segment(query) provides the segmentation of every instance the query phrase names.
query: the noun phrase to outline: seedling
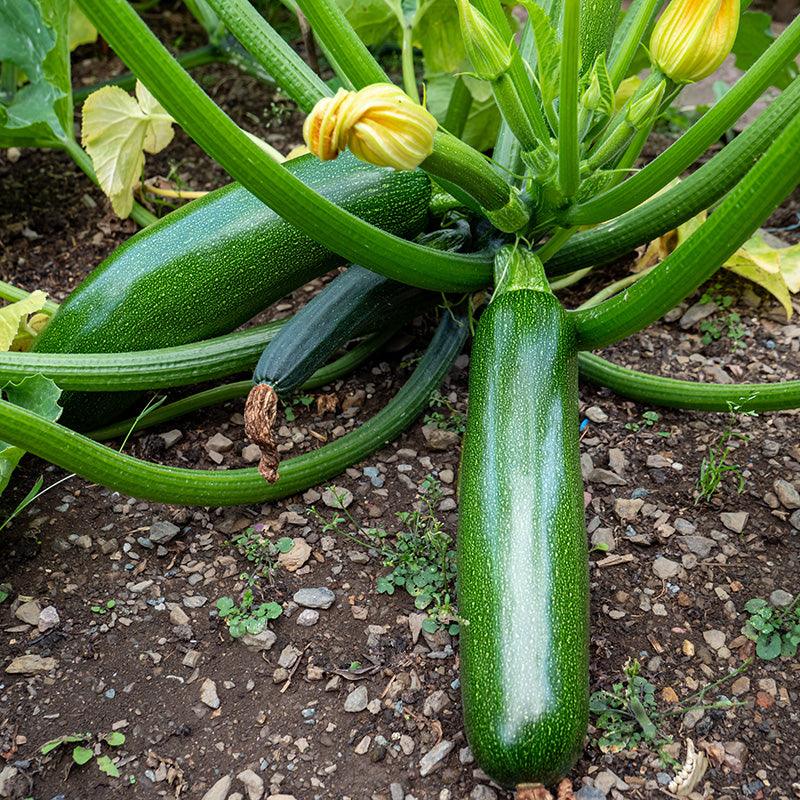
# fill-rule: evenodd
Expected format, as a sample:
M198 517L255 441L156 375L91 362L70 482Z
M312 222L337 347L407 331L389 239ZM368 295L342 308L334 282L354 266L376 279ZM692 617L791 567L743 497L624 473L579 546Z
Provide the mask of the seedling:
M102 752L104 746L115 748L121 747L125 742L125 735L117 730L103 735L95 735L91 733L70 734L48 741L41 747L40 751L43 756L55 751L65 745L74 744L71 755L74 763L79 766L83 766L94 759L99 770L108 776L115 778L120 776L119 771L111 756Z
M437 409L426 414L424 418L425 424L436 428L463 434L466 428L466 416L461 412L445 397L438 390L431 396L430 407Z
M376 588L379 593L392 595L400 588L414 599L415 608L428 611L428 617L423 623L423 629L431 633L446 625L450 634L456 634L459 628L453 603L455 576L455 552L452 548L452 538L436 515L435 508L442 498L441 486L435 478L428 476L421 484L417 507L413 511L396 513L403 527L397 531L361 526L343 506L338 496L340 508L329 520L313 507L309 510L321 524L323 532L332 532L380 554L383 564L389 571L377 579ZM335 486L330 489L336 494Z
M800 595L787 607L780 610L762 598L751 598L745 605L745 610L751 615L741 630L745 636L756 643L756 655L763 660L773 660L779 657L795 658L800 642Z
M224 620L228 628L230 636L234 639L240 638L247 634L258 635L266 628L269 620L278 618L282 613L283 609L279 603L272 601L256 605L252 589L248 588L244 592L239 605L230 596L225 596L217 600L216 607L220 618Z
M307 409L314 401L314 396L306 394L301 394L289 400L286 404L284 409L285 419L290 422L295 420L297 415L293 409L294 406L301 406Z
M116 600L112 599L103 604L96 604L91 606L90 609L92 613L100 615L104 615L112 611L116 608Z
M655 411L650 410L643 412L641 422L629 422L625 424L625 428L633 432L637 432L653 428L657 422L661 421L661 415ZM667 437L671 434L667 431L662 430L657 432L659 436Z

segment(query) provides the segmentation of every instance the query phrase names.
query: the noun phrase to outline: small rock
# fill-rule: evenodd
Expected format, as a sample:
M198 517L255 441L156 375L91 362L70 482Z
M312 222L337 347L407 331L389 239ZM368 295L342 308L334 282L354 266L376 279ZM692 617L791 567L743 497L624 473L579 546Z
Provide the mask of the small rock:
M24 776L20 776L18 769L11 765L7 765L0 772L0 798L12 798L23 797L28 793L23 790L19 791L21 788L19 785L20 781L24 782L27 786L27 781L25 781Z
M21 604L15 611L14 616L21 621L32 626L37 626L42 609L37 600L31 600Z
M725 646L726 639L726 635L723 631L712 629L703 632L703 638L710 647L716 651Z
M594 778L594 786L604 794L608 794L613 788L622 791L628 790L629 786L623 781L612 771L607 769L597 774Z
M791 516L789 520L790 524L797 530L800 531L800 510L796 510Z
M616 541L613 532L610 528L598 528L592 533L591 540L591 545L607 552L613 552L616 545Z
M712 315L717 311L717 307L715 303L711 302L702 303L698 302L688 308L680 319L679 324L681 329L686 330L694 326L701 321Z
M317 587L315 588L300 588L293 596L293 601L303 608L327 609L331 607L335 600L335 594L329 589L325 587Z
M319 620L320 615L318 610L306 608L297 616L296 624L303 627L310 627L316 625Z
M673 523L676 530L680 535L689 536L695 533L697 529L695 525L689 521L679 516Z
M261 800L264 793L264 782L261 776L251 769L248 769L241 772L237 775L237 779L244 785L247 793L248 800Z
M427 717L435 717L445 708L450 704L450 699L447 693L443 690L437 690L427 697L423 706L423 714Z
M173 604L170 608L170 623L175 626L182 625L188 625L190 622L190 618L179 605Z
M683 725L686 730L692 730L705 715L705 710L702 708L698 708L687 711L683 718Z
M287 552L283 553L279 553L277 560L280 565L290 572L294 572L305 564L308 560L311 554L311 547L306 540L300 537L293 538L292 548Z
M715 545L716 547L716 542L711 538L698 535L685 535L680 539L691 553L701 558L707 558Z
M422 429L423 435L429 447L434 450L443 451L448 451L457 448L460 443L460 438L459 434L453 431L444 430L440 428L426 425Z
M497 800L497 794L493 789L486 785L482 784L478 784L473 789L469 796L471 800Z
M750 679L745 674L736 679L731 686L732 693L736 696L740 696L750 691Z
M6 667L5 672L9 674L33 674L47 672L55 669L57 665L56 659L51 657L43 657L34 654L30 654L17 657Z
M210 708L214 709L218 709L221 704L217 692L217 688L215 682L207 677L201 685L200 692L200 698L201 702ZM229 781L228 786L230 786L230 778Z
M183 665L193 669L199 664L202 658L202 654L198 651L194 650L188 650L185 654L182 663Z
M451 752L455 746L454 742L446 739L443 739L423 756L419 762L420 776L425 777L438 768Z
M730 530L736 533L742 533L749 517L749 512L722 512L720 515L720 519L723 525Z
M369 749L371 742L371 735L365 735L357 744L354 749L354 753L358 755L363 755L367 753Z
M259 446L251 443L245 446L242 450L241 454L244 461L251 464L256 463L261 459L262 452Z
M278 661L278 666L288 670L294 666L302 653L302 651L293 645L289 644L284 647L279 656Z
M344 711L351 713L356 713L366 710L368 703L368 691L366 686L362 684L349 693L344 703Z
M606 800L606 795L598 789L592 786L584 785L574 795L574 800Z
M217 781L203 796L201 800L226 800L230 789L232 781L230 776L225 776Z
M635 499L617 498L614 503L614 510L621 522L627 522L633 520L638 514L644 504L644 500L640 499Z
M773 485L775 493L783 506L788 509L796 509L800 508L800 493L792 484L785 480L781 479L777 479Z
M615 473L609 470L601 468L593 468L588 477L589 482L613 486L621 486L626 485L627 481Z
M188 608L195 609L203 607L208 601L208 597L201 595L191 595L183 598L183 605Z
M769 600L774 606L781 607L787 607L791 605L795 597L790 593L782 589L775 589L770 595Z
M390 796L390 800L404 800L405 796L405 792L401 783L393 783L389 785Z
M220 453L220 454L229 452L233 446L233 441L221 433L218 432L207 441L205 447L209 452Z
M165 433L159 434L159 436L164 443L165 449L168 449L173 446L183 438L183 432L177 429L174 429Z
M591 421L595 423L601 424L608 421L608 416L599 406L590 406L584 412L586 417Z
M402 734L400 738L399 742L402 752L406 755L411 755L415 749L415 745L414 741L411 737L406 734Z
M323 491L322 498L323 503L328 507L338 509L346 509L353 501L353 495L349 490L339 487L332 487Z
M151 524L148 537L150 541L159 544L166 544L176 537L180 532L180 528L169 521L157 520Z
M652 569L655 575L662 580L668 580L677 576L682 569L681 564L665 557L660 556L655 559Z
M257 651L267 651L271 649L277 640L276 634L270 628L266 628L257 634L245 634L241 640L245 646Z
M44 608L39 615L38 624L38 630L41 632L45 632L54 628L60 624L60 618L58 612L54 606L51 605Z

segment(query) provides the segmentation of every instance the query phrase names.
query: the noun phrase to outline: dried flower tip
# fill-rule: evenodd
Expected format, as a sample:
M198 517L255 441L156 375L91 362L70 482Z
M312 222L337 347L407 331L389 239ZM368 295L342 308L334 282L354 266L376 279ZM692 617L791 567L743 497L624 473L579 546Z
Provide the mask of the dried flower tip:
M740 15L740 0L672 0L655 26L650 41L650 53L652 61L663 73L678 83L687 83L699 81L716 71L731 51L737 34Z
M401 170L413 170L431 154L437 123L432 114L405 94L399 87L387 83L370 85L356 92L340 89L335 96L321 99L307 117L303 129L304 138L309 150L323 160L332 160L347 147L361 160L380 166L386 166Z

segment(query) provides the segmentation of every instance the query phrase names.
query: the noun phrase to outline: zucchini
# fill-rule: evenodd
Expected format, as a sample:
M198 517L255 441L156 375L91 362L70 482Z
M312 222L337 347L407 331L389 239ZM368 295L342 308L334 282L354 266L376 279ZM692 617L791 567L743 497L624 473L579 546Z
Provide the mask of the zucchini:
M142 231L118 248L69 296L35 344L36 352L85 353L122 352L175 346L228 333L289 292L332 268L341 259L291 226L239 184L230 184L184 207ZM401 236L414 236L426 221L431 182L421 171L403 172L373 167L347 154L332 162L322 162L310 155L288 162L285 168L324 196L366 220ZM135 396L67 395L63 420L75 426L93 425L128 408Z
M620 15L621 7L621 0L580 0L580 31L579 36L581 57L580 61L582 74L591 69L598 55L609 52ZM563 19L564 5L563 0L554 0L551 9L551 19L557 19L559 33L563 32Z
M259 467L265 479L270 482L277 480L278 455L273 430L279 399L285 398L301 386L332 354L349 340L375 330L383 330L401 321L415 316L436 301L438 294L400 283L354 264L307 303L286 325L278 336L266 346L253 373L253 387L248 397L244 415L247 436L261 448L262 456ZM469 238L469 225L465 222L456 228L437 231L417 237L420 243L443 250L458 250Z
M553 783L569 769L581 751L588 720L588 560L578 440L578 383L575 337L565 310L549 290L539 259L532 254L505 247L497 254L498 289L478 324L471 357L468 417L461 465L458 546L458 609L462 620L460 650L465 731L478 764L499 784L511 787Z

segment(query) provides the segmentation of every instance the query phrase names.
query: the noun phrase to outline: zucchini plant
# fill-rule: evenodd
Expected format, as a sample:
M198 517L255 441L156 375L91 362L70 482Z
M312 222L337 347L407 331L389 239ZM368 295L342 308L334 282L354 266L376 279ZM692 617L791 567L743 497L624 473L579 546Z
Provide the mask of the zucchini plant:
M724 412L731 404L762 411L800 407L800 381L722 386L670 379L625 369L591 352L642 330L680 303L728 261L800 182L800 81L792 71L800 46L800 18L795 19L753 62L734 86L683 135L640 170L634 168L655 122L688 83L713 73L734 46L741 11L738 0L672 0L659 18L662 0L634 0L622 15L619 0L527 0L521 37L499 0L457 0L458 54L447 81L446 111L435 118L419 98L414 27L428 9L425 0L396 4L402 42L402 88L393 84L334 0L296 0L336 77L324 82L246 0L207 0L202 4L307 116L303 134L311 154L280 164L234 124L155 37L127 0L78 0L83 12L161 107L237 182L173 213L114 252L59 309L30 352L0 353L0 381L41 375L68 392L61 423L11 399L0 400L0 439L125 494L171 503L225 505L280 498L328 479L396 436L421 412L464 344L471 326L466 314L494 291L477 324L471 369L469 413L462 464L458 572L466 733L480 765L494 780L532 799L571 768L585 739L588 703L588 580L578 441L578 375L648 404ZM367 423L312 452L285 461L276 480L274 457L258 469L207 471L161 466L124 455L98 442L131 426L113 422L131 403L119 393L200 383L253 368L265 345L248 405L248 430L267 447L280 393L343 373L374 351L387 331L437 302L445 308L425 354L399 393ZM568 310L553 293L712 208L712 212L656 267L611 283L590 303ZM233 329L286 293L341 262L355 264L290 321L233 333ZM490 157L464 138L476 84L495 102L502 119ZM778 75L782 90L750 125L685 181L674 182L758 100ZM211 388L151 412L155 422L248 392L250 382ZM366 336L360 346L323 367L347 339ZM636 83L643 52L652 58L647 75ZM17 300L25 294L8 286L3 292ZM92 439L75 431L100 427ZM24 0L42 10L50 0ZM452 234L454 217L467 235Z

